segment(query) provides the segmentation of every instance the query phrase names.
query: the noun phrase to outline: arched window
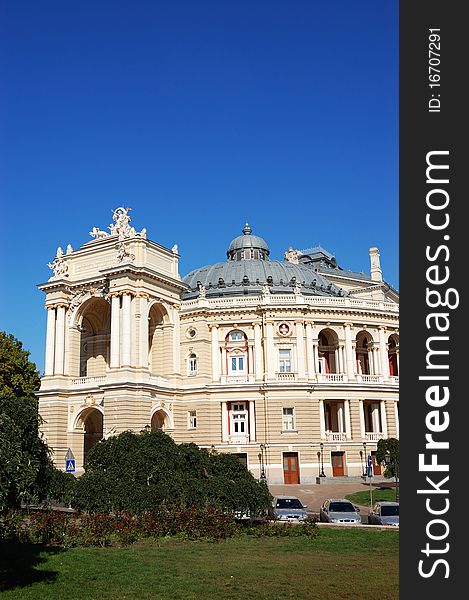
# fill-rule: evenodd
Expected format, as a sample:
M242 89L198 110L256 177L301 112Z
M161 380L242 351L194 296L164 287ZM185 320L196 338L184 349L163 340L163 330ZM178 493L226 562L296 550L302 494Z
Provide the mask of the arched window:
M227 335L227 340L232 341L244 341L246 340L246 336L242 331L238 330L233 330Z
M196 354L192 353L191 353L188 358L188 376L193 376L197 375L197 358Z

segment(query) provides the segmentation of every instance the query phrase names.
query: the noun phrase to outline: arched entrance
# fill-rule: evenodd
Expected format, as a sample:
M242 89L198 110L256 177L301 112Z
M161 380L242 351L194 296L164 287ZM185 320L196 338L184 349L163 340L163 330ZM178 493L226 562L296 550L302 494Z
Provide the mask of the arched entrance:
M163 410L157 410L153 415L151 421L151 431L164 430L165 424L165 416L166 416Z
M91 298L83 304L80 310L80 314L81 318L79 323L80 337L79 377L106 375L106 367L109 363L110 325L110 306L103 298Z
M148 347L149 352L148 359L148 364L151 374L158 375L169 373L172 369L172 327L169 321L168 313L161 304L153 304L150 308L149 312Z
M103 416L101 411L95 408L90 408L81 417L84 434L84 464L86 464L88 455L93 446L103 438Z

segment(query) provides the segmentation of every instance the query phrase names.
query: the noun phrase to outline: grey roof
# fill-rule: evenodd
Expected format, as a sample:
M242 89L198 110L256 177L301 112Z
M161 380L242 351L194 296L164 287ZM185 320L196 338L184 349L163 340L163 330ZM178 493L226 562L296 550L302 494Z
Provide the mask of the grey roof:
M294 282L301 284L301 293L305 295L324 296L332 296L349 295L340 288L328 281L324 276L301 264L295 264L287 261L259 260L243 260L237 261L229 260L202 267L191 272L182 279L191 290L183 294L184 299L197 297L199 284L204 285L207 297L261 294L263 285L268 284L271 293L294 293Z

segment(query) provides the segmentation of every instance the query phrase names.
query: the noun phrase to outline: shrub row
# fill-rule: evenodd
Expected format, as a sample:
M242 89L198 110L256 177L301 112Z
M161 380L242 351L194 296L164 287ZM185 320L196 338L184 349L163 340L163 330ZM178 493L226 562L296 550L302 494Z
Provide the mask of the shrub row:
M175 510L147 513L136 515L131 513L107 514L102 513L88 514L67 513L59 511L11 511L0 519L0 539L63 547L86 546L126 546L143 539L170 536L178 536L184 539L217 541L235 536L244 531L257 537L266 536L273 537L306 535L310 537L317 537L319 531L315 523L296 525L277 523L266 523L244 527L236 523L233 517L215 509L200 509L194 508L189 510Z

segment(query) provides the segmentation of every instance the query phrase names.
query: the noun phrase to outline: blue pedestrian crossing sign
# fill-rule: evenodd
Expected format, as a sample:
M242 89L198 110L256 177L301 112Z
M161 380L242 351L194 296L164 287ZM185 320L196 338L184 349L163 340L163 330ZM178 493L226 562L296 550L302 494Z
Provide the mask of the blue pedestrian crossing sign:
M66 472L75 472L75 458L70 448L69 447L65 458L66 466Z
M373 475L373 465L371 453L368 457L367 476L371 478Z

